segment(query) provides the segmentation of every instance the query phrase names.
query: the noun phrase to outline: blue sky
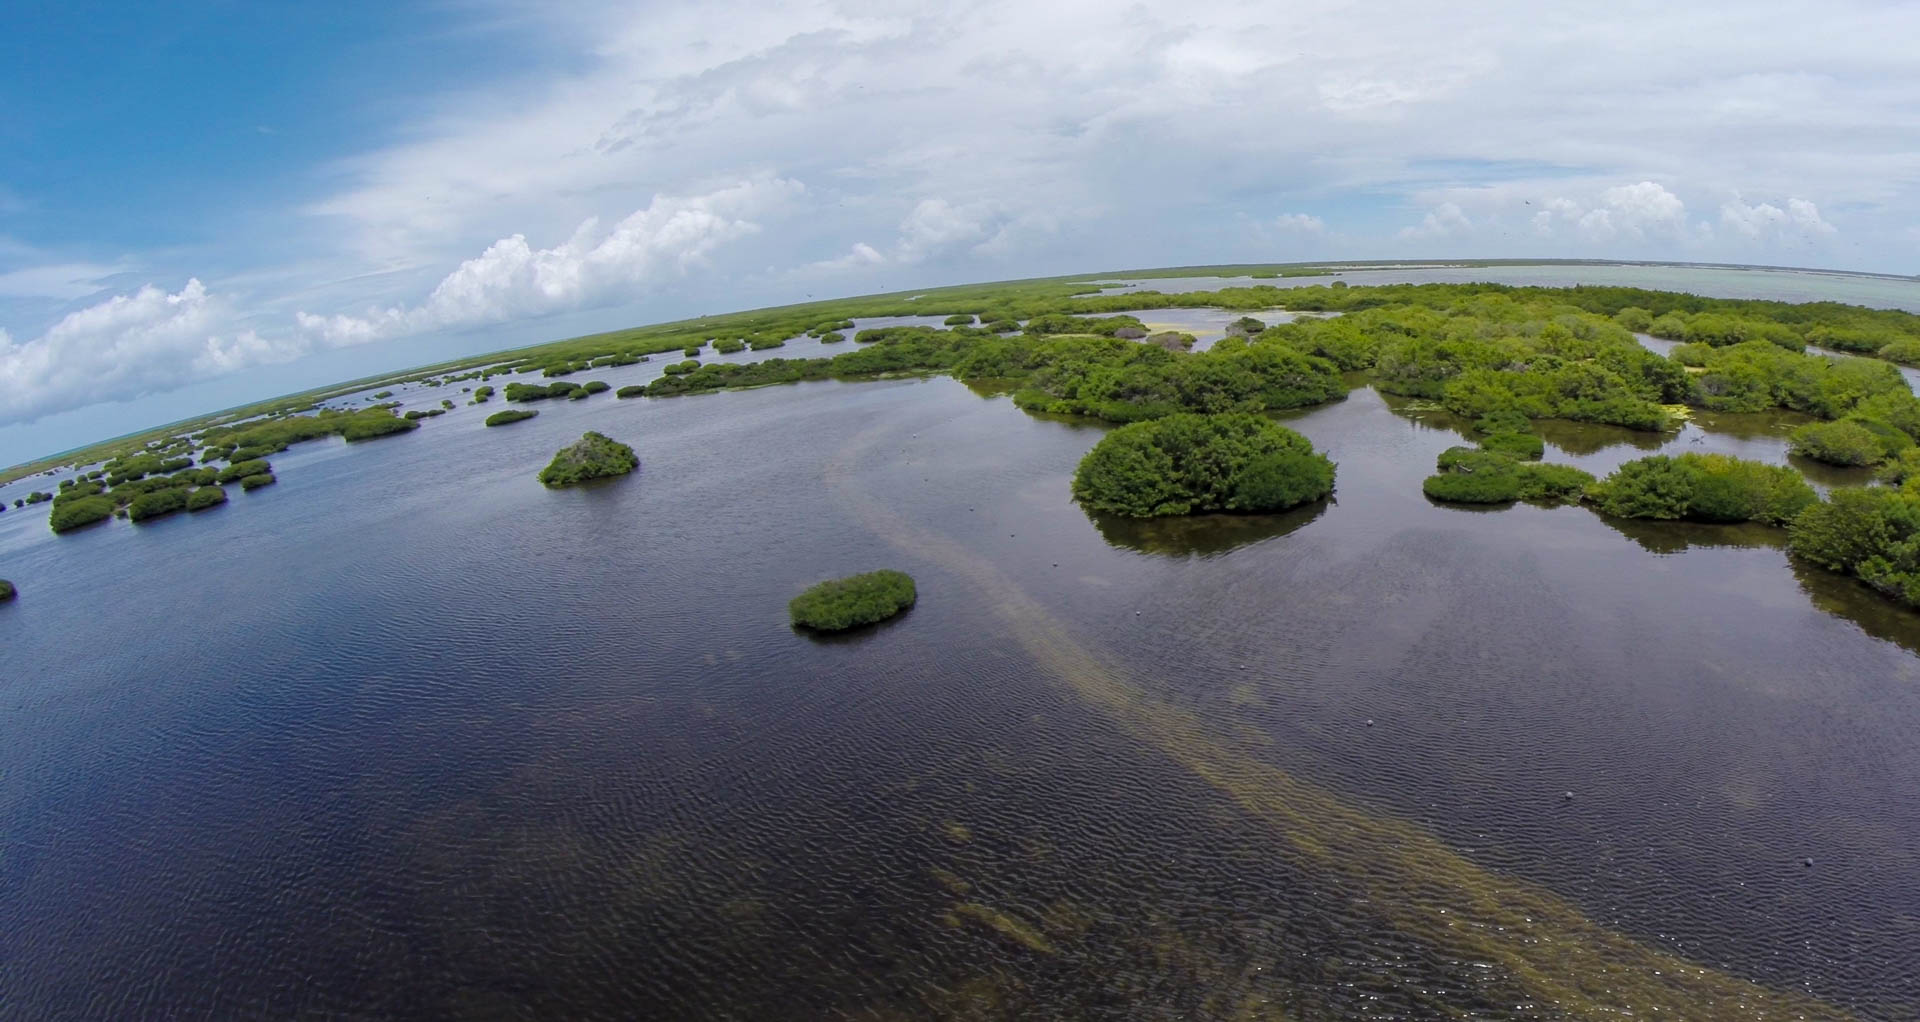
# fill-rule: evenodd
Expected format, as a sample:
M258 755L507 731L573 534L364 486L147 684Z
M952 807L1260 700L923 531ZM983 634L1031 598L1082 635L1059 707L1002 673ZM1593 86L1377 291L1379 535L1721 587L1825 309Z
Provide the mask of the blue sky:
M1249 260L1539 256L1735 261L1913 273L1920 269L1920 69L1910 57L1920 15L1914 4L1428 3L1022 3L570 3L467 0L359 5L13 3L0 49L0 464L244 401L459 354L641 322L829 295L1110 267Z

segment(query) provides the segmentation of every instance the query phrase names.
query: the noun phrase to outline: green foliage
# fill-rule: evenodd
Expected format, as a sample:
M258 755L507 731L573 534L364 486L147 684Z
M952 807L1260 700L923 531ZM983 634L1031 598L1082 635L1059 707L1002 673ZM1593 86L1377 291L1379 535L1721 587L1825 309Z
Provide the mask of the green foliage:
M1884 423L1851 417L1837 421L1807 424L1797 428L1790 434L1790 447L1794 452L1823 463L1844 466L1864 466L1877 464L1914 445L1913 440L1904 433Z
M251 491L261 487L273 484L277 481L276 477L270 472L249 475L238 480L243 491Z
M1886 395L1913 395L1896 368L1887 363L1868 359L1796 354L1763 342L1750 342L1717 348L1689 344L1674 350L1674 360L1702 370L1694 376L1701 405L1717 411L1754 412L1777 408L1807 412L1826 419L1840 418L1865 400Z
M1806 508L1790 525L1789 551L1825 568L1855 576L1888 597L1909 606L1920 606L1920 494L1878 487L1846 487L1834 489L1826 500Z
M697 356L701 353L702 345L698 344L689 344L683 348L683 354L690 358Z
M498 426L533 418L539 414L537 410L527 409L506 409L488 416L484 421L484 425L488 427Z
M8 580L0 579L0 604L15 599L17 594L17 590L14 584Z
M583 387L581 388L576 388L567 395L570 400L582 400L590 397L590 392Z
M639 466L639 461L632 448L597 432L584 433L580 440L558 451L550 463L538 475L544 485L554 488L572 485L593 479L627 474Z
M819 335L819 343L826 344L839 343L845 341L846 337L845 333L838 331L832 331Z
M561 381L546 385L511 382L505 385L503 396L507 402L529 402L554 398L568 398L581 386L567 381Z
M373 395L374 400L383 400L393 396L393 391L389 390L383 390Z
M732 354L744 350L747 346L746 342L735 338L721 338L714 340L712 346L717 354Z
M222 469L216 477L215 482L223 484L241 479L247 476L271 471L270 462L260 459L253 459L233 463Z
M1481 447L1486 450L1506 455L1518 460L1540 460L1544 455L1544 442L1539 436L1526 432L1497 432L1488 435L1481 440Z
M948 316L943 322L947 326L971 325L975 323L977 316L965 313L960 313Z
M403 419L408 422L416 422L422 419L436 417L445 414L446 409L442 408L422 409L411 410L405 413Z
M49 527L55 533L62 533L109 518L117 507L113 500L104 496L89 496L56 503L49 517Z
M1628 462L1588 490L1588 497L1602 512L1627 518L1682 519L1712 522L1756 521L1771 524L1784 524L1818 499L1811 486L1792 469L1715 454L1686 454L1675 456L1656 455Z
M615 391L616 398L623 399L643 396L647 390L646 386L642 385L631 385L624 386Z
M186 497L186 509L191 512L204 510L227 502L228 498L225 490L218 486L202 486L192 490Z
M839 631L874 623L894 616L912 606L917 598L915 583L909 575L895 570L880 570L815 584L788 603L792 624L820 631Z
M1614 313L1613 318L1622 328L1639 333L1648 332L1653 325L1653 315L1649 310L1636 306L1627 306Z
M693 372L700 367L701 363L696 360L690 359L681 362L669 364L663 367L663 372L668 376L678 376Z
M138 522L183 510L188 506L187 491L178 487L168 487L143 494L132 500L128 507L128 516L131 521Z
M495 388L490 385L483 385L474 389L472 393L472 399L474 404L485 403L492 397L495 392Z
M1590 474L1570 466L1524 462L1498 450L1456 446L1442 453L1437 460L1437 473L1423 480L1422 491L1433 500L1479 504L1525 501L1550 504L1577 500L1594 480Z
M1876 357L1906 365L1920 365L1920 338L1908 338L1891 342L1875 350Z
M1073 478L1072 493L1089 510L1132 517L1154 517L1216 511L1270 512L1323 497L1331 492L1335 467L1299 434L1258 415L1237 413L1213 415L1177 414L1121 427L1107 434L1081 461Z

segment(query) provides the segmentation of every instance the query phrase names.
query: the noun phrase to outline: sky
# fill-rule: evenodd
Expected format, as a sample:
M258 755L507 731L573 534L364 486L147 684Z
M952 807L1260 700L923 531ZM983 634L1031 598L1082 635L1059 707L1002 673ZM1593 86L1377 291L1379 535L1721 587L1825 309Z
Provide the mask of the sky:
M1719 261L1920 274L1920 3L1406 2L832 2L554 3L511 0L305 4L12 2L0 41L0 465L223 407L440 359L629 325L818 298L1048 274L1214 262L1529 257Z

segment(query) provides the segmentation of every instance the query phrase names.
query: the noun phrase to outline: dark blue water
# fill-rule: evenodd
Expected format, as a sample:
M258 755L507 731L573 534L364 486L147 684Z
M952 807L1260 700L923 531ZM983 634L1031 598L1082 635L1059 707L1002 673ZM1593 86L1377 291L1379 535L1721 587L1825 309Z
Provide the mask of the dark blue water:
M1146 525L1090 520L1069 501L1066 480L1100 428L1034 418L948 380L795 386L669 400L545 402L539 419L491 430L466 406L410 434L360 445L307 444L274 458L281 482L203 514L51 537L41 512L0 514L0 572L23 589L0 616L0 1017L1258 1017L1321 1018L1588 1017L1605 1006L1698 1003L1701 1018L1786 1017L1779 993L1811 996L1809 1015L1914 1018L1920 1007L1920 622L1845 581L1790 564L1772 530L1610 522L1579 508L1463 512L1430 505L1417 484L1456 433L1367 391L1290 420L1341 464L1336 501L1276 518ZM786 626L784 602L811 581L884 566L914 573L921 602L900 619L846 640L817 642ZM636 475L579 491L547 492L533 477L554 449L588 428L631 442L643 460ZM1601 432L1558 436L1548 458L1595 465L1644 453ZM1762 426L1699 433L1705 446L1783 461L1779 431Z

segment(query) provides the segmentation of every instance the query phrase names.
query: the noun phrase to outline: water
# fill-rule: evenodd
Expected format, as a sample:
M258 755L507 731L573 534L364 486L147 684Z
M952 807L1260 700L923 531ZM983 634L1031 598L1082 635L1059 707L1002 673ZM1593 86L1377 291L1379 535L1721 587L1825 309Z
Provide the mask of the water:
M1490 282L1515 286L1564 287L1583 285L1632 287L1685 292L1711 297L1761 299L1794 302L1831 301L1920 313L1920 279L1809 270L1661 264L1553 264L1544 265L1504 265L1480 267L1415 265L1368 268L1341 267L1336 275L1255 279L1248 277L1199 277L1158 279L1106 278L1109 287L1102 293L1123 293L1127 290L1157 290L1168 294L1262 285L1284 288L1323 285L1338 279L1353 285Z
M1434 1018L1448 1004L1476 1017L1581 1016L1602 1003L1694 1004L1697 1018L1920 1015L1920 619L1840 579L1792 564L1774 530L1609 521L1581 508L1463 511L1426 502L1418 482L1458 436L1444 416L1366 391L1287 419L1340 462L1336 499L1283 517L1146 524L1091 520L1068 500L1070 471L1103 427L1034 418L949 380L795 386L663 400L543 402L539 419L491 430L466 406L390 440L302 445L274 459L282 482L204 514L50 537L41 512L0 515L0 574L23 585L0 619L0 1017L1145 1017ZM818 642L788 628L783 603L811 581L884 566L913 572L922 598L905 616L854 637ZM644 464L635 476L575 491L546 492L533 477L554 449L588 428L632 442ZM1786 461L1783 423L1760 418L1689 430L1654 445ZM1547 457L1595 470L1650 451L1619 430L1558 425ZM621 386L659 372L655 363L581 375Z

